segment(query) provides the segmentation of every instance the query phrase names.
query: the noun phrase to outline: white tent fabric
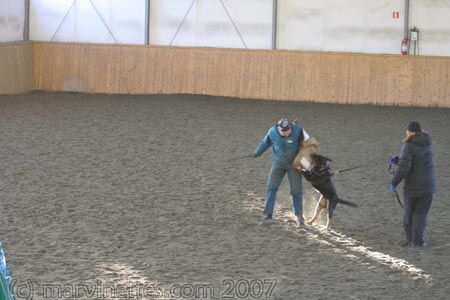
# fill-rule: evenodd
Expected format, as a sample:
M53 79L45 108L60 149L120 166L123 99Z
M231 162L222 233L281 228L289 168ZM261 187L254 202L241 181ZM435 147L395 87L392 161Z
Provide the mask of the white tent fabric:
M145 44L145 32L146 0L140 0L31 0L30 5L30 40L77 42L106 43L139 44Z
M421 55L450 56L450 0L421 0L419 1L410 1L411 5L410 9L411 13L410 22L409 21L411 27L417 27L419 31L417 47L417 51ZM413 52L412 46L409 53Z
M150 30L149 39L151 44L162 45L239 48L270 49L272 44L272 24L273 0L247 0L243 1L229 0L152 0L150 8Z
M288 49L322 51L381 53L391 53L396 54L400 53L400 44L403 36L404 18L404 0L399 1L383 0L306 0L296 1L286 0L279 0L279 21L277 45L277 49ZM393 13L398 13L398 17Z
M25 0L0 0L0 42L20 41L24 39L24 32L25 10Z
M150 44L181 46L265 49L272 49L273 28L276 27L276 49L348 52L399 54L404 33L405 11L405 0L202 0L30 0L30 40L105 43L134 44L144 44L148 37ZM417 26L419 30L419 41L411 49L422 55L443 55L450 56L450 0L419 0L410 2L409 27ZM0 0L0 42L23 40L25 0ZM150 3L149 33L146 37L146 27L147 3ZM273 24L274 2L277 2L277 24Z

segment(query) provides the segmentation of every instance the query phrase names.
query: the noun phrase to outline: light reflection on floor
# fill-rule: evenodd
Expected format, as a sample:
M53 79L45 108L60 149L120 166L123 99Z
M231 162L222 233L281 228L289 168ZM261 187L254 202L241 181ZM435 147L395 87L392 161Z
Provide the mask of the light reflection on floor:
M348 258L359 261L363 263L364 258L408 275L413 279L420 279L428 283L432 283L432 276L426 273L426 271L403 259L392 256L372 249L364 245L364 243L335 230L326 230L324 226L307 226L305 230L299 231L295 222L295 216L290 209L286 209L277 207L277 218L284 229L300 235L306 235L307 239L329 248L333 252ZM252 192L248 192L247 196L252 200L253 204L251 210L261 210L257 205L262 203L262 199ZM258 203L254 201L258 199Z

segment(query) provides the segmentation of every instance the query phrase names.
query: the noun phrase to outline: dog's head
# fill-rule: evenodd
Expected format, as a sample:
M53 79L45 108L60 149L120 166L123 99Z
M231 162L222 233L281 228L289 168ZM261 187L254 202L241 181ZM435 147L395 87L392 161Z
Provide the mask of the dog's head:
M314 154L312 157L312 158L317 169L323 169L328 167L328 162L329 162L333 161L325 156L317 154Z

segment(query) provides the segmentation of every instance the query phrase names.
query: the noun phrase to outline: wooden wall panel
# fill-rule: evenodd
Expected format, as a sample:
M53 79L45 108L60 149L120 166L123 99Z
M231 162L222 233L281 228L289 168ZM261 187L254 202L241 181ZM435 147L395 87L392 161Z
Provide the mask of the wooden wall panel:
M0 43L0 94L9 94L25 92L33 90L32 69L32 43L22 42L24 43Z
M37 90L94 92L105 93L177 93L204 94L248 98L346 103L367 103L450 107L450 57L437 57L313 52L197 48L147 46L80 44L35 42L33 46L34 56L34 85Z

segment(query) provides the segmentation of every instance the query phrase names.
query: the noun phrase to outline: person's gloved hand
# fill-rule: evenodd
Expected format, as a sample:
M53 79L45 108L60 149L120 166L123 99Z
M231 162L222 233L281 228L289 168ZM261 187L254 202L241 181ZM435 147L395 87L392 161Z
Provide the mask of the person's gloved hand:
M389 164L398 165L399 160L399 156L391 155L390 155L387 160Z
M392 184L390 186L390 190L392 193L396 193L397 191L397 187Z

